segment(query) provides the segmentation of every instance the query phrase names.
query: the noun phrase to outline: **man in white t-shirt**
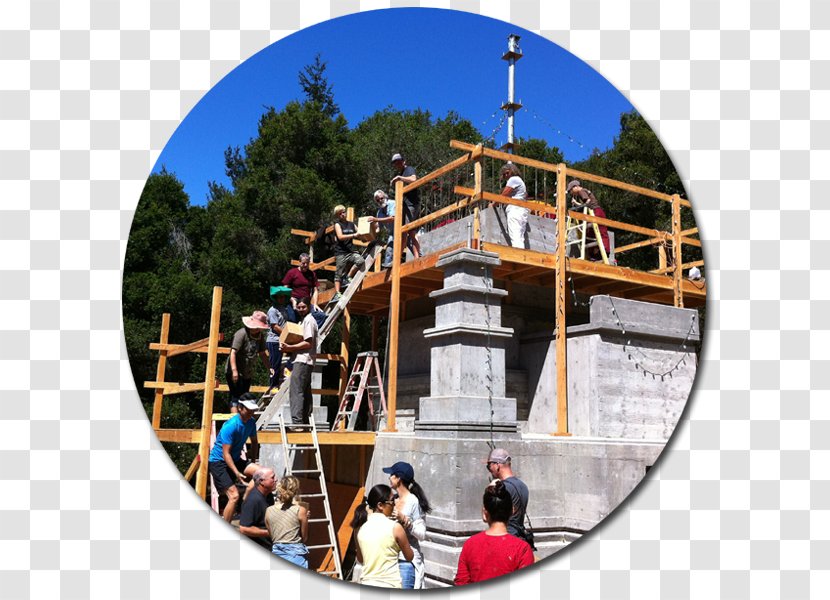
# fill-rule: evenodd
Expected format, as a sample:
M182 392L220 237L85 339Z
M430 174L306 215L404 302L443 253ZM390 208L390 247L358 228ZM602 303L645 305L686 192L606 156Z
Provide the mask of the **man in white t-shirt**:
M292 424L308 424L313 406L313 402L311 390L311 377L317 350L318 327L315 318L308 312L312 301L307 297L298 299L295 309L301 320L303 331L303 340L295 344L280 343L281 352L294 352L294 364L290 380L289 398Z
M505 209L507 217L507 227L511 245L517 248L525 249L525 236L529 212L527 208L508 204ZM501 169L501 177L506 183L501 195L518 200L525 200L527 196L525 184L521 178L517 167L512 163L508 163Z

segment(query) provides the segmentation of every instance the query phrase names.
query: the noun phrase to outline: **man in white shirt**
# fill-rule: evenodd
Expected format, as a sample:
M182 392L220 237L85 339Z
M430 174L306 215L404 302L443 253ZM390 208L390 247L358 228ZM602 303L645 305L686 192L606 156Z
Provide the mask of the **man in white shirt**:
M309 312L311 301L307 296L298 300L295 309L301 320L303 331L303 340L294 344L280 343L281 351L294 353L294 364L290 381L289 396L292 424L308 424L313 406L313 402L311 390L311 376L316 356L317 348L318 329L317 322Z

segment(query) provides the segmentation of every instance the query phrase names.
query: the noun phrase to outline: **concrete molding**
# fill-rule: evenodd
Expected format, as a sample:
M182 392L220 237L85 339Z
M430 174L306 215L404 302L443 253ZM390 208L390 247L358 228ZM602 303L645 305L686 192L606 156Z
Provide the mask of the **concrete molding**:
M488 331L486 327L479 324L461 323L453 325L437 327L425 329L423 333L425 338L429 338L452 335L456 334L489 336L501 338L512 338L514 331L512 328L498 327L491 326Z
M498 298L505 297L509 294L507 291L499 288L482 286L477 286L466 284L457 284L430 292L429 298L438 298L455 294L465 293L466 294L470 293L479 294L483 296L494 296Z

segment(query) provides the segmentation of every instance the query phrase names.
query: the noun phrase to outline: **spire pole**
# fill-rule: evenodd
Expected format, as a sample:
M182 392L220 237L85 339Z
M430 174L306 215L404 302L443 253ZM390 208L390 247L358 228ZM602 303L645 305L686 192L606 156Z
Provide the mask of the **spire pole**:
M514 135L515 131L514 126L514 119L515 111L522 107L521 103L515 101L515 64L523 55L518 43L521 36L512 33L508 37L508 51L502 55L502 59L508 61L508 101L501 106L502 110L507 110L508 138L506 145L502 147L503 150L512 153L515 145Z

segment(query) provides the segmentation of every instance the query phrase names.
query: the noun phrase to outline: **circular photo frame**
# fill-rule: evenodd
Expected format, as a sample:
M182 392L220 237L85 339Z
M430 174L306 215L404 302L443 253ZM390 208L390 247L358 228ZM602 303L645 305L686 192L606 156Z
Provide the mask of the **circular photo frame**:
M174 463L210 508L266 551L323 576L379 587L422 589L476 583L514 572L553 555L602 522L634 490L663 452L684 410L696 376L707 294L701 239L681 180L657 136L633 106L592 68L552 42L509 24L469 13L417 8L364 12L311 26L266 48L229 73L190 112L164 149L143 190L131 229L125 262L122 295L126 342L132 370L147 416Z

